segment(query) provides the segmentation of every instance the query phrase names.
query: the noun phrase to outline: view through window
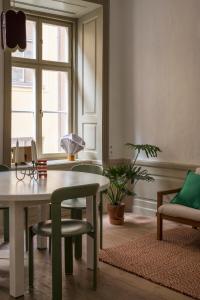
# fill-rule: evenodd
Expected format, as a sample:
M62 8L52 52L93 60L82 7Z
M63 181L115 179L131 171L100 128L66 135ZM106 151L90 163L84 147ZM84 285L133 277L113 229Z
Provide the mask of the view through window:
M56 155L63 152L60 146L60 138L70 132L70 116L69 115L71 104L71 26L60 22L51 22L44 19L37 18L32 20L27 20L26 24L27 38L27 49L23 52L17 51L12 54L12 119L11 146L14 147L18 138L21 146L29 146L31 139L35 139L41 156L50 155Z

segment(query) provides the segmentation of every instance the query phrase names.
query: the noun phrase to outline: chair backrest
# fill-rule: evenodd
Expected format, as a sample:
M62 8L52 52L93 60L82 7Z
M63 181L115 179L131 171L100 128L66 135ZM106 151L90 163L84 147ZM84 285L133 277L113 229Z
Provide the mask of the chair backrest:
M94 184L82 185L74 187L67 187L56 189L52 194L51 198L51 202L52 204L56 203L60 203L64 200L72 199L82 197L95 196L98 190L99 186L100 185L96 183Z
M93 173L98 175L102 175L103 173L103 167L99 165L91 164L79 164L77 165L76 165L72 167L72 171L84 172L89 173Z
M8 166L0 164L0 172L9 171L10 170Z

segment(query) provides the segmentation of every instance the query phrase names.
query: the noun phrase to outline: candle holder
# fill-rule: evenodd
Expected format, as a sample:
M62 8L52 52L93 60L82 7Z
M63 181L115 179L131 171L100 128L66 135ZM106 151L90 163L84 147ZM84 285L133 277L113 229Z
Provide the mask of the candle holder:
M31 165L24 169L20 168L18 168L18 163L15 163L15 167L16 177L18 181L23 181L26 176L28 176L31 180L33 179L37 181L39 177L38 171L37 168L37 162L33 161L32 161Z

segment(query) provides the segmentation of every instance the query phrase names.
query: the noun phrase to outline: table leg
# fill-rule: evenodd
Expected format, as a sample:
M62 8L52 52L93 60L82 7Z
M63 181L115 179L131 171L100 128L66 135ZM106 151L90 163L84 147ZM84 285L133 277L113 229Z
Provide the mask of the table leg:
M24 295L24 207L19 205L12 204L9 209L10 216L9 217L10 239L10 295L16 298L17 297Z
M4 238L4 242L9 242L9 209L7 208L3 210L3 222Z
M93 269L93 239L89 236L87 236L87 265L88 269ZM86 208L86 215L87 221L93 224L92 211L93 210L92 205L92 197L87 197L86 200L87 207ZM97 256L99 252L99 242L100 234L99 236L98 215L98 208L99 198L99 194L98 192L96 199L96 213L97 217L96 219L97 237ZM99 259L96 260L99 261Z
M39 209L38 207L39 213L39 220L41 221L45 221L49 219L49 205L47 204L43 205L40 205ZM46 249L47 247L47 238L39 236L37 236L37 248L40 249Z

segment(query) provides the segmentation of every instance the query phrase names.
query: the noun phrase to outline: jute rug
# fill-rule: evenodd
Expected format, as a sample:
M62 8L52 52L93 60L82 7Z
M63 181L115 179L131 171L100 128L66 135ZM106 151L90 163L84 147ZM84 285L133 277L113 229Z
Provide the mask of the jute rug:
M197 299L200 299L200 231L191 228L183 227L165 231L163 241L157 241L155 234L149 234L120 246L102 250L100 254L100 260L111 265L131 273L133 273L151 281L167 287Z

